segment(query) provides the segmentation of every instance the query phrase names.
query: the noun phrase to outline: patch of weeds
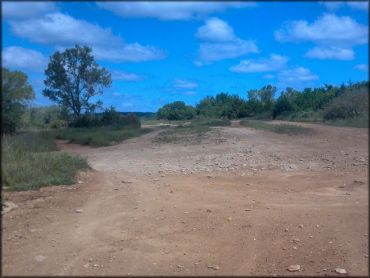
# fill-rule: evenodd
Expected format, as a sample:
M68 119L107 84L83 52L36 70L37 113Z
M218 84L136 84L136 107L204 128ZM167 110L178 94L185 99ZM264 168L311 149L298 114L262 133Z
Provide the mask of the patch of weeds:
M104 146L108 146L116 144L130 138L137 137L147 133L151 131L151 129L145 128L138 128L116 127L113 126L109 127L85 128L70 128L59 130L56 134L56 138L60 139L69 140L69 142L74 143L96 147Z
M243 126L258 129L277 133L282 134L292 135L307 134L312 132L312 129L292 124L270 124L265 122L259 121L248 120L244 120L240 122L240 125Z
M37 189L43 186L52 185L65 185L75 183L75 177L78 171L89 168L86 160L82 158L64 153L55 152L56 148L53 135L46 132L33 132L31 133L25 133L17 135L4 137L2 141L2 185L10 190L28 190Z

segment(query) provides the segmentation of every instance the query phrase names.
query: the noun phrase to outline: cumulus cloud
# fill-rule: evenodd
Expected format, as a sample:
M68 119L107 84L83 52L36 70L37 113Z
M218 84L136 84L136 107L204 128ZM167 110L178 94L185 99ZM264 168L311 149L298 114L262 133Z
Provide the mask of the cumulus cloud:
M288 59L287 57L275 54L271 54L269 59L251 60L242 60L238 65L230 67L230 71L243 73L262 72L268 72L280 70L286 66Z
M156 18L162 20L186 20L196 18L201 18L210 14L223 11L230 8L243 8L256 6L256 3L250 2L246 3L240 2L167 2L132 2L128 3L122 2L98 2L97 4L100 8L108 10L122 17L145 17Z
M41 53L37 51L21 47L11 46L12 47L7 47L3 49L2 53L3 65L11 69L22 70L27 70L35 72L43 72L47 66L48 58Z
M164 58L166 53L152 46L144 46L137 43L125 43L121 37L114 35L110 29L101 27L83 20L76 19L68 15L58 12L46 14L42 17L24 20L9 21L12 30L17 36L29 39L30 41L43 44L51 44L63 48L77 44L88 45L92 47L97 59L109 60L118 62L125 61L137 62Z
M258 46L251 40L244 40L237 37L234 33L233 29L224 21L217 18L213 18L206 21L205 25L200 27L196 35L201 41L198 53L198 59L193 63L197 66L202 66L219 60L235 58L251 53L258 53Z
M317 80L319 77L311 72L309 69L302 67L294 67L294 68L283 70L278 74L278 79L283 82L291 82L304 81L308 81Z
M336 47L315 47L311 49L305 54L306 57L311 58L324 59L345 60L353 60L355 55L354 56L354 51L351 49Z
M197 39L212 41L229 41L235 39L235 37L233 29L224 21L217 18L211 18L207 20L205 25L201 26L198 30L196 34Z
M125 72L119 71L113 71L112 74L112 78L113 80L122 81L138 81L143 79L143 77L138 75L134 73Z
M350 17L346 16L338 16L334 14L324 14L311 23L304 20L286 22L280 30L275 31L275 39L281 42L303 42L308 41L317 44L317 46L309 50L305 55L306 57L320 59L345 60L350 60L354 59L355 54L352 48L355 45L365 44L368 43L368 27L357 22ZM334 4L338 2L336 2L329 2Z
M18 2L12 1L14 2L3 2L2 5L3 13L3 17L8 20L16 20L32 18L43 15L47 13L52 12L57 10L55 3L51 2Z
M359 23L347 16L337 16L333 14L324 14L313 22L309 23L304 20L286 22L282 29L275 31L275 38L279 41L284 42L293 41L297 42L310 41L321 44L349 45L364 44L368 42L368 27Z
M359 64L354 67L354 68L358 70L364 71L368 71L368 65L366 64Z
M176 88L191 89L193 89L198 87L198 85L196 82L180 79L176 79L175 81L174 79L174 84L172 85Z

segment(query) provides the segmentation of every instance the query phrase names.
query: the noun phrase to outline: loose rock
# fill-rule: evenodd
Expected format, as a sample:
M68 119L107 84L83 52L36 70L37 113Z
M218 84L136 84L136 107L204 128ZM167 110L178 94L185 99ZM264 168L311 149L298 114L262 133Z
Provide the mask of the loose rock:
M46 258L46 256L41 255L37 255L36 257L35 255L35 259L37 262L41 262L45 260Z
M335 271L336 273L341 274L347 274L347 271L344 269L340 268L336 268Z
M83 211L83 209L76 209L75 212L78 213L82 213Z
M2 214L4 214L18 207L16 204L10 201L5 201L3 204L2 210Z
M221 268L217 265L214 266L210 265L207 267L215 270L219 270Z
M300 265L292 265L288 267L287 270L291 272L300 271L301 267Z

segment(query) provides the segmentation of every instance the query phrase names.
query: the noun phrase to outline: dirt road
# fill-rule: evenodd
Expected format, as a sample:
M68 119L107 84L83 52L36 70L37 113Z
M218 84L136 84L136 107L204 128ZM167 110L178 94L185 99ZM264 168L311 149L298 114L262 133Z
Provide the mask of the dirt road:
M4 275L272 275L337 275L335 268L343 268L351 275L368 275L368 130L304 124L313 130L309 135L286 136L237 126L214 128L201 143L183 142L172 144L152 143L161 129L112 147L92 148L58 142L61 150L86 156L93 170L81 175L77 185L48 187L34 192L21 192L6 194L19 207L3 215L2 270ZM290 272L286 269L292 265L300 265L299 272Z

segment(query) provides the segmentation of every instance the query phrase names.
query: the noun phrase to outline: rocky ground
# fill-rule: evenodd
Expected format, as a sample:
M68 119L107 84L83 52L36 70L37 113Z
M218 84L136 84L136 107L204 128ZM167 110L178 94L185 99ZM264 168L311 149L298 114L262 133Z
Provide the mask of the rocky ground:
M156 140L163 130L159 129L138 138L131 139L115 146L100 148L93 148L59 142L60 150L85 156L94 170L80 174L78 185L70 186L58 186L43 188L39 191L6 193L7 199L17 206L3 215L3 256L2 265L3 275L321 275L368 275L368 129L342 128L308 124L300 124L311 129L310 134L289 136L251 129L235 126L213 128L200 141L189 139L173 143L160 143Z

